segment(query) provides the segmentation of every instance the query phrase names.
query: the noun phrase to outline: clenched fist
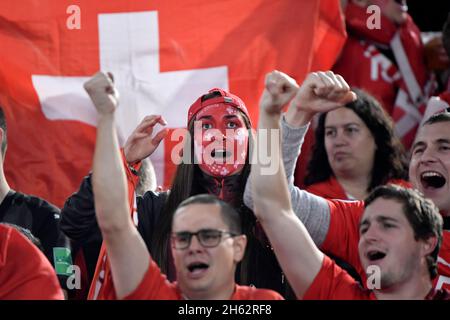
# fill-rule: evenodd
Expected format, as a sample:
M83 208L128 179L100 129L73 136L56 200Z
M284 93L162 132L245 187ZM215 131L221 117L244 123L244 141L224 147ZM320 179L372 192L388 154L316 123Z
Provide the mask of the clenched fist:
M323 112L327 112L335 109L355 100L357 98L355 93L351 91L350 87L346 82L343 77L330 71L325 72L313 72L308 75L300 87L292 101L286 114L286 120L290 125L298 127L306 124L316 113Z
M260 102L260 109L270 114L275 113L279 114L284 106L294 97L297 92L299 87L295 80L287 75L279 71L275 70L267 74L265 80L265 89L261 97Z
M114 112L118 105L118 93L114 86L112 73L97 72L91 79L84 83L84 88L90 97L99 114L106 114Z

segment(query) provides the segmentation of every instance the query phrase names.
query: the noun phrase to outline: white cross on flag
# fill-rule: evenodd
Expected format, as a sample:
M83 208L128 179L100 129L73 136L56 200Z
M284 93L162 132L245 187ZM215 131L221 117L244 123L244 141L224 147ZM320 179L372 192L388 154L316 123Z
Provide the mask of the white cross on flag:
M262 89L265 74L274 69L282 70L301 81L309 70L327 69L331 67L345 39L345 34L339 9L339 0L224 1L204 0L129 1L125 0L108 1L94 0L77 2L78 10L70 11L73 1L26 0L14 3L3 1L0 5L0 105L4 108L8 125L8 149L5 166L8 181L13 188L43 197L61 206L67 196L76 190L82 178L90 169L95 138L96 112L81 85L98 70L113 72L120 95L117 125L121 144L146 114L162 114L168 122L169 128L185 127L188 107L199 96L214 87L224 88L240 96L246 103L255 122L257 114L257 102ZM169 186L174 167L170 160L170 150L176 142L166 139L152 156L159 184ZM70 27L69 20L78 22Z

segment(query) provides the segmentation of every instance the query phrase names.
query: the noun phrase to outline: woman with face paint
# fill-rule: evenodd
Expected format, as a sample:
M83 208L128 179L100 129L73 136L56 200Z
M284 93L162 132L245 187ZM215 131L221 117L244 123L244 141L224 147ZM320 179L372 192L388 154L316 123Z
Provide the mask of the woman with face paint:
M187 140L183 150L191 156L185 157L184 163L179 164L172 184L171 190L152 238L151 249L152 255L163 270L167 272L169 278L174 278L174 269L169 245L170 229L172 221L172 215L180 202L192 195L204 193L213 194L236 207L241 215L243 232L247 235L248 241L246 254L237 272L236 277L237 283L276 290L287 298L292 293L285 282L280 268L265 236L255 218L252 211L243 204L243 195L246 182L250 172L249 155L249 149L252 140L250 119L246 106L240 98L221 89L214 89L199 98L190 108L188 114L188 130L192 141Z
M236 272L236 283L275 290L287 297L293 297L267 239L251 210L244 205L242 197L250 170L249 157L249 148L251 144L251 123L246 106L239 97L220 89L213 89L196 100L189 109L187 125L189 136L185 141L182 160L178 166L169 192L158 192L148 191L141 197L136 198L137 214L133 217L139 231L154 260L171 281L175 280L175 271L170 244L172 217L179 204L192 195L207 193L214 195L234 206L241 216L242 230L247 237L248 243L245 255ZM95 213L90 175L84 179L79 191L70 197L63 208L62 229L74 241L80 245L101 240L101 235L95 220ZM167 133L165 128L152 137L154 126L158 123L164 125L165 121L159 116L150 116L141 123L131 135L124 146L124 156L128 170L127 174L130 184L136 184L137 180L136 172L141 160L151 155ZM88 299L103 299L113 289L108 277L109 267L104 259L104 251L102 248L93 279Z

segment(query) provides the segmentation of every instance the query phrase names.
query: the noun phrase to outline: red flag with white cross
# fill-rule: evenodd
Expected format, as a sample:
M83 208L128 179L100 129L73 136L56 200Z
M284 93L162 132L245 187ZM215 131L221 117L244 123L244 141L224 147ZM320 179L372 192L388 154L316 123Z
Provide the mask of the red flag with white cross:
M117 126L121 144L142 119L148 114L162 114L172 129L185 127L188 107L199 96L214 87L227 89L239 96L246 102L254 122L257 118L257 103L263 88L263 80L266 73L274 69L282 70L300 81L311 68L324 70L331 67L345 39L345 33L339 8L339 0L220 1L212 0L117 1L87 0L72 1L24 0L19 2L1 1L0 6L0 104L4 108L8 125L8 149L5 162L7 180L14 189L43 197L60 206L68 196L77 189L82 178L90 170L95 139L96 111L83 90L82 83L99 70L113 72L120 95L120 105L117 112ZM167 139L151 157L157 174L158 184L169 186L174 167L170 160L171 140Z

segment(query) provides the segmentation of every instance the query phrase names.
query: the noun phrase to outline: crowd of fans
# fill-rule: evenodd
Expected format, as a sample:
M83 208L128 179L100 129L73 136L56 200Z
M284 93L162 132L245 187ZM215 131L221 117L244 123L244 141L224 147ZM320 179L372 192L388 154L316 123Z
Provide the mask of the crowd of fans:
M92 170L60 209L42 199L11 190L0 162L0 299L224 299L247 300L300 299L450 299L450 80L441 69L438 78L430 66L443 64L450 68L450 15L444 27L437 56L426 55L418 29L407 12L406 1L388 0L343 0L348 33L348 40L332 71L311 72L301 84L279 70L267 74L259 105L258 127L253 126L245 103L237 96L220 88L213 88L193 102L187 114L187 138L183 147L183 161L178 165L170 190L158 189L154 171L149 158L169 132L166 128L154 133L156 124L163 127L168 123L159 115L148 115L142 121L120 149L114 121L119 98L111 73L98 72L83 85L98 113L97 137ZM294 171L307 130L315 130L315 139L302 189L294 182ZM381 29L369 29L365 26L366 8L374 3L382 9ZM0 108L0 132L2 161L7 150L7 123ZM253 150L263 150L276 170L270 170ZM430 63L429 59L439 59L440 63ZM267 131L281 134L264 136Z

